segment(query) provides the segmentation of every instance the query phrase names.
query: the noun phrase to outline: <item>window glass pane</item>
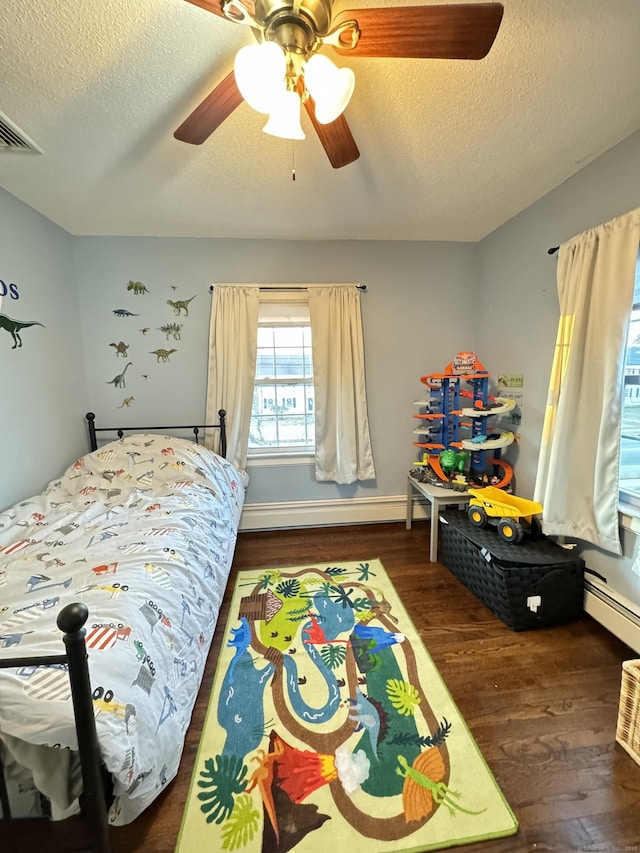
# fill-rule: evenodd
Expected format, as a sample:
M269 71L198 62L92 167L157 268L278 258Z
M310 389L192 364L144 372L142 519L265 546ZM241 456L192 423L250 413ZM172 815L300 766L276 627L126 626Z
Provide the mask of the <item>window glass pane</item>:
M281 326L273 329L274 339L275 346L279 348L284 347L301 347L303 343L303 339L302 328L298 326L292 327Z
M279 417L279 446L303 446L307 444L306 427L306 417L304 414L296 415L286 414Z
M303 358L304 363L303 366L303 375L308 378L313 376L313 372L312 355L310 347L309 349L304 351Z
M315 419L313 414L307 414L305 417L306 423L307 443L312 446L315 444Z
M298 378L304 376L303 367L303 354L300 349L288 348L281 348L276 351L276 376L279 378Z
M255 416L251 418L250 429L249 446L254 448L278 446L278 430L277 419L274 417Z
M627 342L624 383L624 392L621 423L621 438L619 468L620 481L619 486L621 499L640 506L640 262L636 267L636 274L634 294L634 307L631 314Z
M249 443L249 448L254 450L301 449L312 450L314 442L314 410L313 369L311 347L311 332L308 315L308 303L302 302L291 305L280 299L277 304L261 303L256 372Z
M622 415L622 433L623 437L640 440L640 309L634 309L630 320L626 359L624 385L624 395Z
M314 395L314 385L306 385L305 388L306 408L306 412L311 412L312 414L315 410Z
M291 410L285 413L279 411L277 414L255 415L251 418L249 447L256 449L263 448L273 448L312 447L314 443L314 413L295 413Z
M252 410L252 415L259 415L263 416L269 414L274 414L276 411L276 390L274 385L264 384L266 385L255 385Z
M258 328L257 343L258 347L273 347L273 330L271 327L259 326Z
M276 389L278 410L278 414L284 415L304 411L304 386L298 385L278 385Z
M274 378L276 374L275 367L275 359L273 349L265 349L259 348L257 353L256 370L256 379L265 379Z
M634 300L634 306L640 305L640 254L639 259L636 264L635 277Z

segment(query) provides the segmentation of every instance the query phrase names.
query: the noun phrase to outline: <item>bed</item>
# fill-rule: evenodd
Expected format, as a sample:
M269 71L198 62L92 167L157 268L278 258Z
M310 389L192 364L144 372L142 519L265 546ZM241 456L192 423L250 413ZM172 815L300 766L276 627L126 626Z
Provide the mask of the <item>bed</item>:
M126 435L119 429L117 439L98 446L96 418L87 415L92 451L75 462L42 492L0 513L0 668L0 746L5 782L0 779L0 804L4 817L34 813L45 799L52 818L63 818L77 811L82 782L99 781L100 772L86 755L82 766L78 752L79 741L91 752L94 725L100 762L108 778L108 822L116 825L132 822L175 776L231 565L248 477L219 455L197 443L200 427L192 428L196 441L165 435L163 430ZM93 706L77 731L73 705L82 706L82 696L72 696L69 662L63 657L64 643L87 643L77 656L88 668L85 705ZM224 415L221 411L222 443L224 448Z

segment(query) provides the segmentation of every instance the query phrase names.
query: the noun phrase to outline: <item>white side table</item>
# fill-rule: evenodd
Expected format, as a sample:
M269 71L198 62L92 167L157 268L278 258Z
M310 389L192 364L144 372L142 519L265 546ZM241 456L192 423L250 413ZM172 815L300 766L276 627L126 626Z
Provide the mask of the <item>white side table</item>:
M449 505L462 505L468 503L471 497L468 492L463 492L443 487L435 486L418 481L409 475L407 487L406 529L411 529L413 516L413 505L414 491L427 498L430 503L430 522L431 526L430 535L430 562L436 562L438 549L438 529L440 508Z

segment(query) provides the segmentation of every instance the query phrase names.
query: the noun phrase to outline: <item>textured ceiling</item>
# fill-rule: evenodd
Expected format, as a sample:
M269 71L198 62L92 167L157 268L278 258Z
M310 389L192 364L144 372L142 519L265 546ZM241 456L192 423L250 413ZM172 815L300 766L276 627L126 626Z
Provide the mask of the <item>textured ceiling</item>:
M484 61L462 61L343 58L326 51L339 65L349 65L356 74L356 90L345 115L362 156L354 164L333 170L306 115L302 119L307 139L295 143L262 134L264 118L243 103L201 147L175 141L173 131L231 69L237 49L254 41L250 31L181 0L1 0L0 9L0 110L43 149L44 154L0 153L0 186L74 234L237 237L303 239L479 240L640 127L640 2L636 0L502 0L506 11L495 44ZM420 5L412 2L337 0L333 10L376 5Z

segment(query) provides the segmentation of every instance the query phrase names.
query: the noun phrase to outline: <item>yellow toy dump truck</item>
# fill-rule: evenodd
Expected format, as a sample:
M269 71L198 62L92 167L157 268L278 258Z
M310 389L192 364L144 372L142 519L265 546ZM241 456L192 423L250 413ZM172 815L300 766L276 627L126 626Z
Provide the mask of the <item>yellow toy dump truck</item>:
M484 527L489 524L495 525L501 538L508 542L517 543L521 542L526 532L536 535L540 533L541 527L535 516L542 513L543 509L542 504L511 495L496 487L489 486L484 488L468 490L471 497L467 513L469 519L476 527Z

